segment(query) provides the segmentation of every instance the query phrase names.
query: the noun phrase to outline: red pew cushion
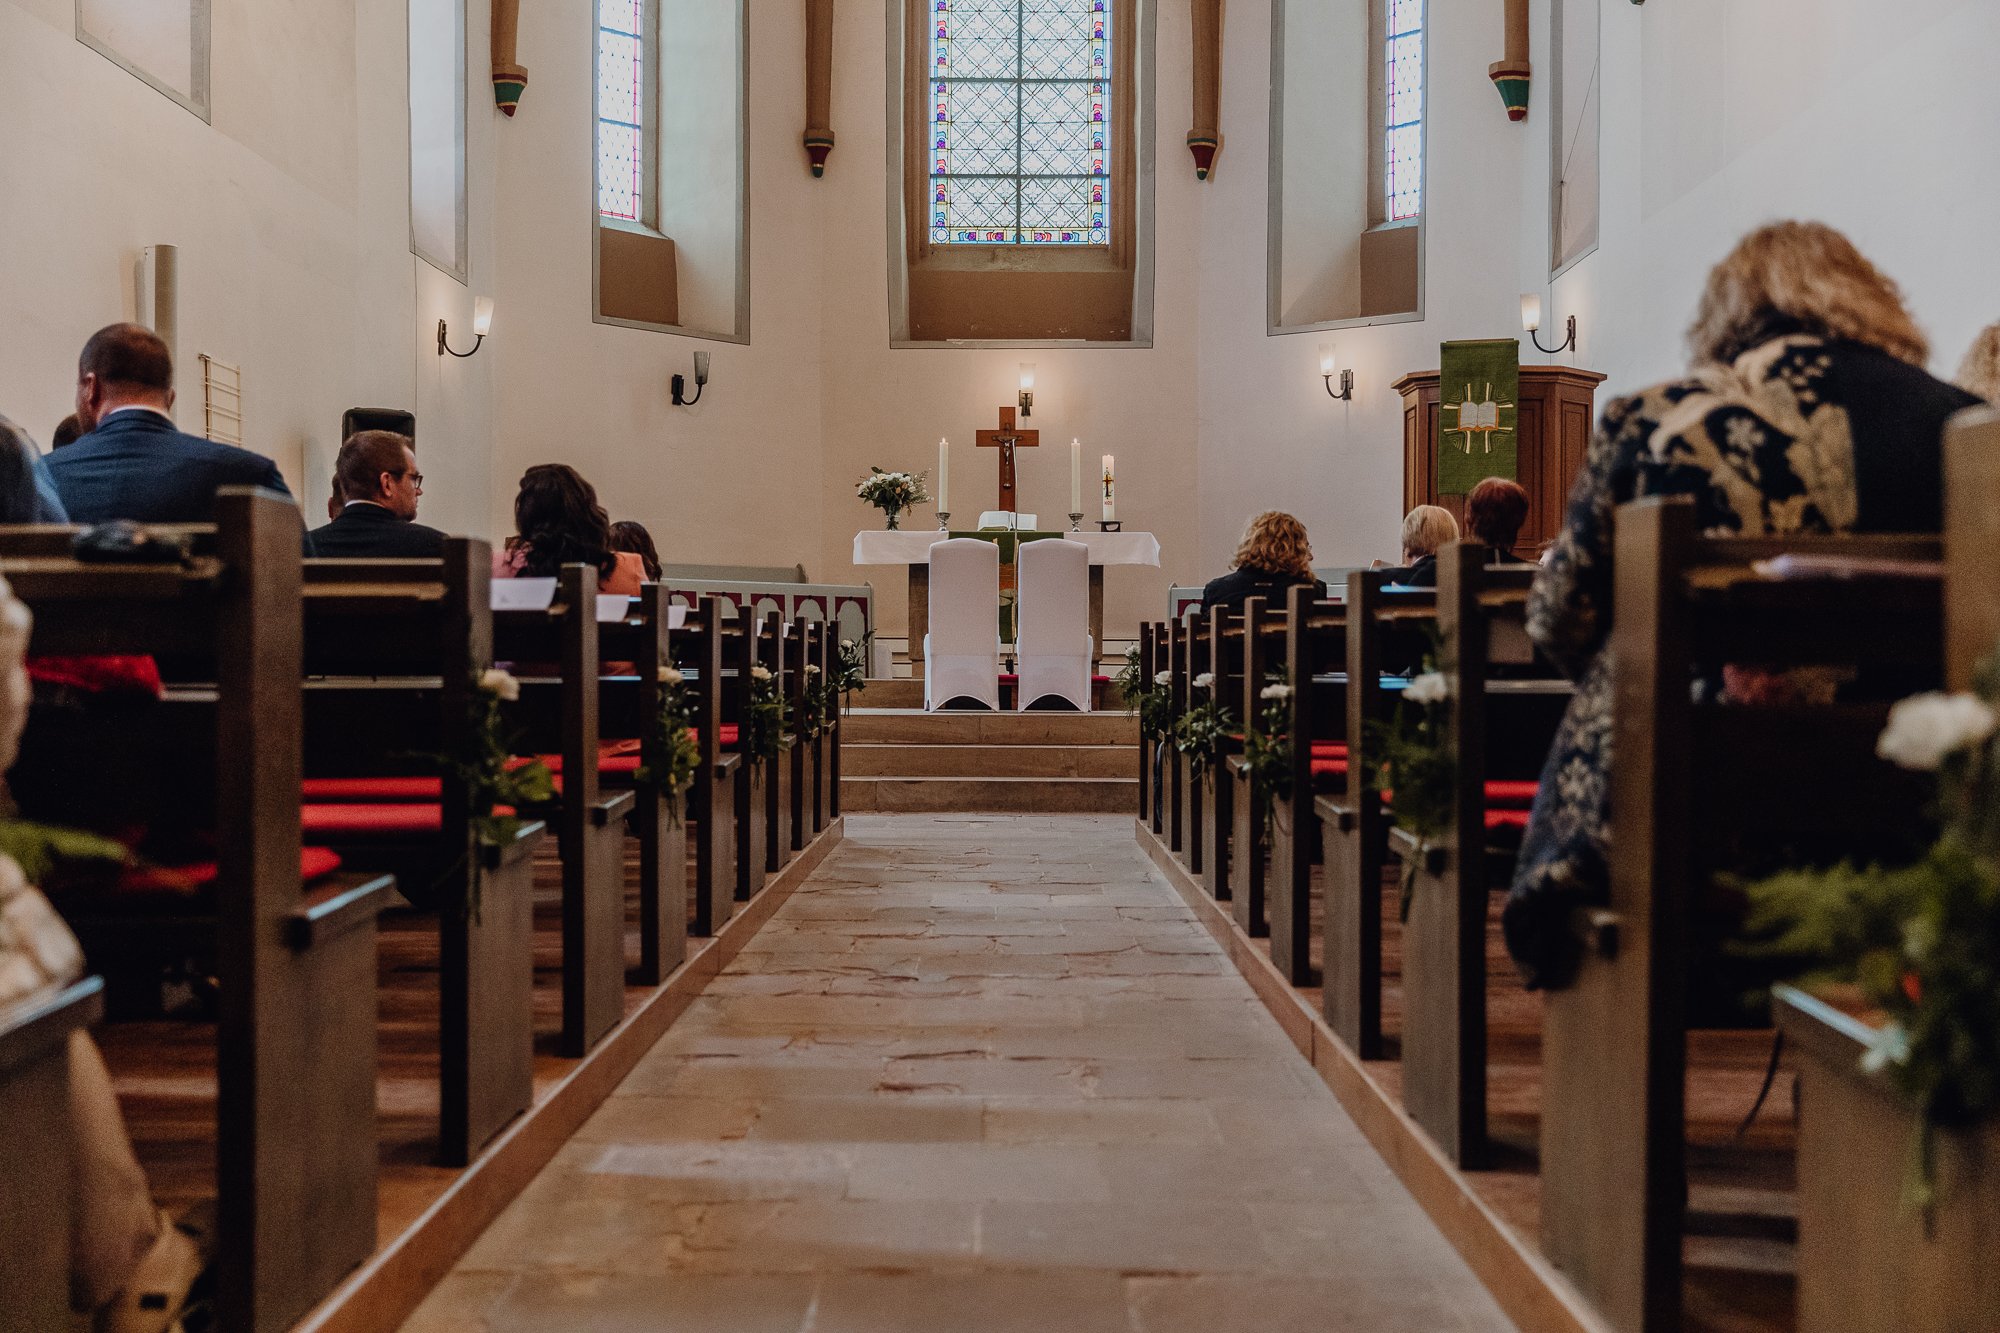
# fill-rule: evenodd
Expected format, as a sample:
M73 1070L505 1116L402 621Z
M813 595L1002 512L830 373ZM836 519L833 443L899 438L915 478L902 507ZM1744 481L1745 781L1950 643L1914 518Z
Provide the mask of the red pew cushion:
M435 777L410 776L381 778L336 778L306 779L303 785L303 799L308 802L345 802L438 801L441 793L441 780Z
M1311 756L1315 759L1344 759L1348 753L1348 745L1344 742L1316 741L1311 744Z
M209 887L219 875L219 866L212 861L176 866L136 865L128 867L121 876L115 891L118 895L192 896ZM327 848L307 846L301 848L300 860L301 878L306 883L338 871L342 863L338 854Z
M740 728L738 724L723 724L718 731L719 746L726 751L740 745ZM698 744L700 739L699 728L689 728L689 734Z
M1315 779L1340 777L1344 778L1348 771L1348 764L1345 758L1322 757L1315 755L1310 762L1310 774Z
M1488 830L1508 829L1525 830L1529 823L1530 811L1526 809L1489 808L1485 813L1484 822Z
M365 839L387 837L414 837L435 836L442 831L442 812L439 803L308 803L302 806L302 827L308 835L329 838ZM508 816L515 813L511 807L495 806L495 815Z
M1518 813L1525 825L1528 806L1532 804L1539 785L1532 781L1498 780L1486 782L1485 799L1490 811L1496 807L1510 809L1512 813ZM1385 802L1393 802L1393 790L1384 790L1381 794Z

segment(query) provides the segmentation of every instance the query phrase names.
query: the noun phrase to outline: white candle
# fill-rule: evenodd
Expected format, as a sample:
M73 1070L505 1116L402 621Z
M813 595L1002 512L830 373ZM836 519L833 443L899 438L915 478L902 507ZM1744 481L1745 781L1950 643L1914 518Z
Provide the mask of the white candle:
M935 505L938 513L948 513L950 508L948 497L949 475L949 451L948 438L941 437L938 449L937 490Z
M1105 522L1115 521L1116 516L1115 507L1114 456L1106 454L1102 460L1102 517Z
M1081 452L1080 440L1073 438L1071 448L1072 481L1071 496L1069 512L1075 514L1082 512L1081 498L1080 466Z

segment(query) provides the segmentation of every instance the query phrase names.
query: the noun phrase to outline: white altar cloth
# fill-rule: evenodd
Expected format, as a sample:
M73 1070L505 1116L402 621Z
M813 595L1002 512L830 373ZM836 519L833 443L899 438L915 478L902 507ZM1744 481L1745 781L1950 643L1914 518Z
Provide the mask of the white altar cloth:
M933 530L901 529L895 530L875 529L858 531L853 543L853 563L857 565L927 565L929 547L952 534ZM1090 547L1090 565L1160 566L1160 546L1153 533L1137 531L1104 532L1087 530L1058 534ZM971 530L960 535L975 535Z

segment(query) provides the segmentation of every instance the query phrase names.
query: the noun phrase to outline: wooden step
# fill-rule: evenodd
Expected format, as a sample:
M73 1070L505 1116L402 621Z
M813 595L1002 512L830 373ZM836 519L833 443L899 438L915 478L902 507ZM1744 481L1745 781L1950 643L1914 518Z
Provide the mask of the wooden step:
M1079 813L1112 814L1129 813L1137 804L1137 782L1134 778L1062 778L842 777L841 790L842 813L900 812L1029 813Z
M845 743L842 748L843 777L1035 777L1130 778L1136 771L1136 755L1130 745L920 745Z
M843 741L848 744L1021 745L1137 745L1137 717L1122 713L1067 713L1057 712L995 713L976 711L926 713L919 709L856 708L843 719Z
M851 696L850 702L858 708L881 709L922 709L924 701L924 681L919 677L871 678L864 689ZM1096 702L1101 710L1119 710L1122 706L1118 692L1109 684L1096 691Z

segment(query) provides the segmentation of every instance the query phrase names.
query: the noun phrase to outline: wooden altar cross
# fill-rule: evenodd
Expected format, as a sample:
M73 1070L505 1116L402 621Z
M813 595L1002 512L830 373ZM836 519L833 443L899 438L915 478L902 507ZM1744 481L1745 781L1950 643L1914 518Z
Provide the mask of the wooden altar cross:
M1014 450L1019 447L1039 447L1039 430L1016 430L1016 408L1003 406L999 411L999 429L976 431L976 445L983 448L996 448L1000 450L999 484L997 510L1018 513L1015 459Z

